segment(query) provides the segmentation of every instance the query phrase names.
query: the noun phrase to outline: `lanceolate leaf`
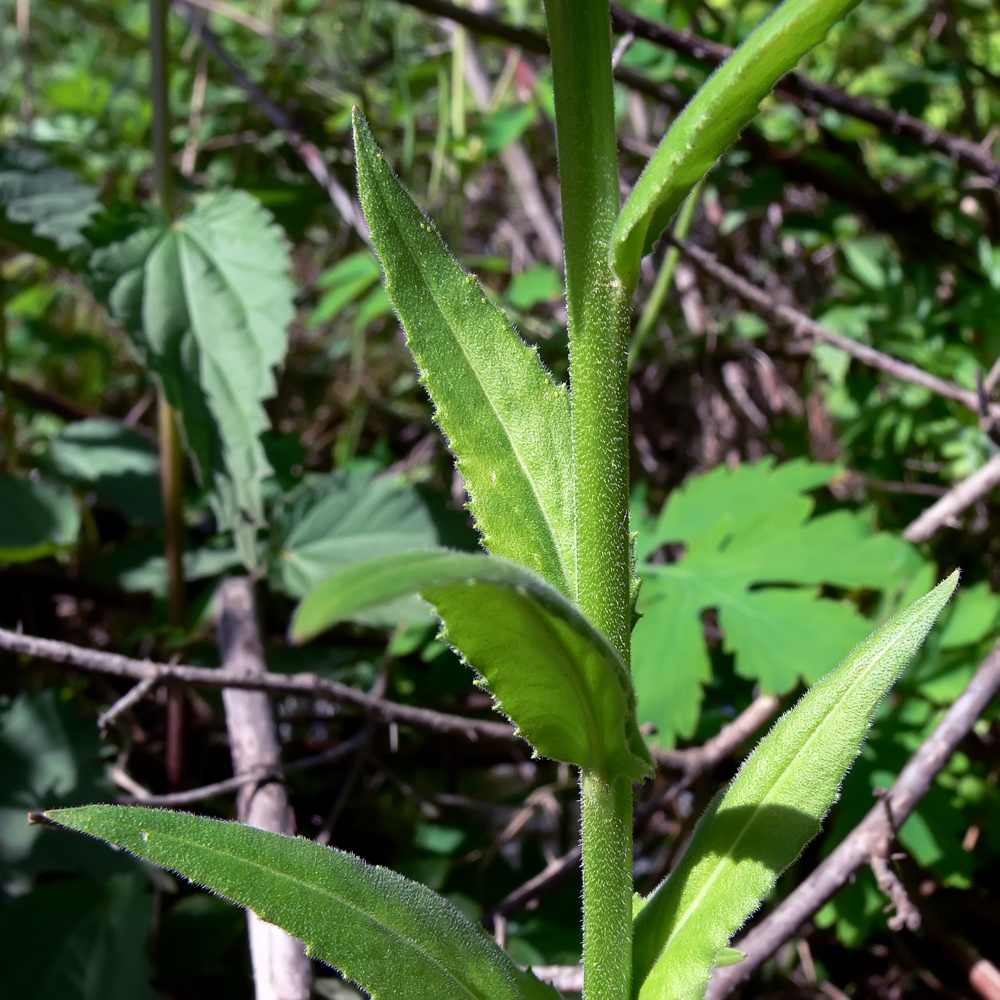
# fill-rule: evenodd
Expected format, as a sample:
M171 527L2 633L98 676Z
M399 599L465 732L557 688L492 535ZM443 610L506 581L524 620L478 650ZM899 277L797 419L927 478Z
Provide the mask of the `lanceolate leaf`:
M650 250L688 193L708 172L758 110L759 104L784 74L794 68L803 55L824 39L830 28L858 4L859 0L785 0L707 81L675 121L644 170L621 212L612 240L613 262L621 278L634 287L641 257Z
M842 779L857 755L879 704L921 643L958 584L956 572L936 588L895 616L852 652L839 667L814 686L775 726L749 757L727 790L718 796L700 822L677 868L656 890L635 919L633 990L641 1000L681 1000L702 988L732 936L772 888L778 875L795 860L819 829L821 821L838 796Z
M385 868L373 866L348 853L324 847L303 838L291 838L234 823L139 807L92 806L49 811L41 820L98 837L182 875L249 909L304 941L308 953L332 965L365 988L374 999L404 997L410 1000L558 1000L559 994L529 972L521 971L496 943L452 905L432 891Z
M445 624L443 635L479 673L497 701L497 708L510 717L538 753L597 773L609 781L623 774L637 781L653 772L653 765L636 723L634 697L628 672L610 643L565 597L535 574L508 560L440 549L377 560L345 569L316 588L298 608L292 623L292 637L300 641L311 637L338 621L405 594L417 592L434 605Z
M170 402L179 410L187 442L206 481L213 487L216 510L223 528L260 523L263 518L261 484L271 471L259 438L270 424L262 403L276 391L272 368L282 360L287 347L285 329L293 314L288 250L280 231L256 200L244 192L232 191L202 196L190 211L170 227L145 230L94 255L93 267L110 290L108 300L117 318L129 329L148 366L161 378Z
M418 209L385 162L361 113L355 110L354 131L360 197L386 274L386 288L403 325L422 379L436 407L435 418L448 439L469 492L471 509L488 550L530 567L570 597L574 592L576 579L569 402L565 386L556 384L540 363L536 351L523 342L501 311L488 301L479 282L455 262L429 220Z

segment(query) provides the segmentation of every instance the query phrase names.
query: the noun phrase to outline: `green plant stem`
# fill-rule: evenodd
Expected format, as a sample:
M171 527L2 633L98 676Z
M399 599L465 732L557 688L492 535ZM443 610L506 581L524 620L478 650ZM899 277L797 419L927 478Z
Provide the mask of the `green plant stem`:
M620 208L611 60L610 10L606 0L546 0L546 12L552 57L566 266L571 398L576 492L577 604L608 637L628 664L630 644L630 579L627 374L627 347L629 335L629 296L608 262L608 243Z
M5 460L7 471L16 474L18 467L18 458L16 449L14 408L10 382L10 365L6 305L6 282L0 270L0 389L3 395L3 435L5 451Z
M158 389L158 419L161 487L165 527L165 551L168 581L168 612L171 625L180 626L184 623L186 600L183 569L184 538L183 515L183 457L174 409L161 385ZM150 0L150 17L151 97L153 108L152 136L153 142L155 191L160 208L172 221L176 215L176 203L171 167L169 89L169 41L167 29L167 0ZM179 688L169 688L167 696L166 738L166 765L168 781L172 787L179 788L183 782L184 762L184 694Z
M629 489L628 458L627 353L631 297L609 265L609 241L620 207L611 53L610 9L607 0L546 0L545 8L552 58L565 250L576 507L576 601L584 613L606 634L628 664L630 649L630 586L632 574L628 513ZM584 966L585 1000L629 1000L631 975L632 793L628 779L609 785L597 774L581 774L582 843L584 890Z
M153 110L152 135L154 163L154 185L157 199L161 209L172 220L176 212L171 164L170 131L168 44L167 19L168 0L150 0L150 28L149 32L151 67L150 91Z
M667 250L653 287L644 307L632 338L628 353L628 367L630 372L633 370L643 346L661 312L668 292L672 284L677 265L680 259L680 251L674 246L670 246ZM673 235L680 239L685 239L689 233L698 201L705 181L701 181L692 190L683 204L673 228Z
M594 773L580 772L582 831L584 924L583 959L585 1000L628 1000L631 991L632 899L632 784L627 778L620 778L610 785Z
M161 493L164 509L170 622L176 625L182 624L184 619L183 543L182 488L183 465L176 416L161 386L158 392L158 415L161 465ZM169 80L167 19L167 0L150 0L150 18L151 96L153 108L152 137L153 144L155 191L160 208L171 220L175 217L176 207L170 161L170 118L168 84Z

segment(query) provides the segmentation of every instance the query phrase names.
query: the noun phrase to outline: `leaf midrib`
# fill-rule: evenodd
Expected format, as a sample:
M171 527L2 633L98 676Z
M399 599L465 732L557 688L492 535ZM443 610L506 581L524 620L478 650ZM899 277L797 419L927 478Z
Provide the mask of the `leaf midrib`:
M646 978L690 920L691 914L697 910L701 901L717 881L723 868L732 864L731 857L750 828L754 825L761 810L770 803L773 793L784 780L788 772L812 744L840 703L840 698L824 714L806 741L782 770L772 784L771 788L756 806L739 833L731 843L712 874L686 908L684 913L660 950ZM875 668L879 662L895 645L904 634L902 630L885 648L873 662L869 670ZM860 671L858 677L848 688L842 697L846 697L853 693L866 677L866 671Z
M300 887L331 899L336 903L370 920L390 935L408 944L433 965L437 967L465 993L476 1000L493 1000L490 995L478 992L464 982L424 946L404 933L396 930L375 915L330 890L309 882L283 871L278 871L250 858L232 853L213 846L161 831L150 831L150 835L155 835L164 839L214 854L226 859L233 860Z
M572 590L567 557L564 553L559 534L556 530L547 504L543 502L539 489L526 461L516 444L510 429L497 408L490 393L485 390L483 381L464 344L442 305L442 300L423 267L421 257L404 227L396 226L396 231L402 238L410 252L410 256L419 271L443 321L451 332L454 341L464 357L497 421L504 429L506 441L525 477L541 513L558 560L563 578L561 582L567 593ZM380 187L376 185L374 191L392 218L392 207L383 195Z

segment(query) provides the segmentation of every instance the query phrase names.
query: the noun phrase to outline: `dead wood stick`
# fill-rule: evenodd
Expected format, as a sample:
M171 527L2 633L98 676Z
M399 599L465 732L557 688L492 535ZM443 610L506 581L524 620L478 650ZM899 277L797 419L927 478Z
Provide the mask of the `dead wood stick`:
M1000 689L1000 648L999 644L986 658L968 686L905 766L892 786L832 854L781 903L771 914L734 944L748 956L741 963L715 971L706 994L706 1000L721 1000L751 975L837 892L843 887L854 873L870 862L885 842L909 816L954 752Z
M927 509L904 530L904 536L908 541L916 543L928 541L939 529L949 524L958 515L984 497L1000 483L1000 453L993 456L977 471L957 484Z
M301 942L277 926L265 922L249 909L247 915L256 999L261 1000L309 1000L311 988L311 970ZM246 577L227 579L218 590L216 616L217 637L223 672L255 678L268 673L257 622L252 580ZM280 766L280 746L269 697L264 691L224 688L222 693L230 742L234 774L239 775ZM247 825L290 836L294 834L294 815L290 809L285 786L273 773L268 779L242 785L237 794L238 819Z
M266 766L206 785L175 793L155 795L139 787L120 770L115 777L119 784L132 793L117 800L124 804L137 804L158 807L174 807L188 805L238 790L245 785L263 781L336 762L359 750L370 738L368 728L348 740L319 754L275 766Z

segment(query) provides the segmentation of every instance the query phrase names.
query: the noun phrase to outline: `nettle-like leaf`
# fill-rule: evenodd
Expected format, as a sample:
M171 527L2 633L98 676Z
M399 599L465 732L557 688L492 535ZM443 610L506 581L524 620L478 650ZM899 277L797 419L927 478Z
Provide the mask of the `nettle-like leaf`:
M123 513L132 520L156 527L162 523L162 506L159 477L159 458L155 444L138 432L118 421L101 417L82 420L67 424L51 442L49 458L58 473L72 482L85 484L92 488L102 503Z
M283 360L287 347L286 328L293 315L293 288L288 276L290 261L285 239L267 211L250 195L237 190L200 196L191 210L170 226L148 228L94 254L91 265L116 318L127 327L147 365L160 377L169 400L180 413L186 441L208 486L213 490L213 503L223 530L263 522L262 482L272 472L259 438L270 424L262 402L275 393L273 368Z
M502 312L490 302L477 279L464 271L448 251L431 222L419 210L385 162L360 111L354 111L354 132L360 198L386 275L386 289L404 327L423 382L435 405L435 418L450 443L470 496L469 506L488 550L533 569L569 597L574 593L576 579L573 486L569 401L566 387L555 382L541 364L536 350L523 342Z
M627 669L610 643L561 593L536 574L506 559L440 549L377 560L345 569L316 588L298 608L292 622L292 637L299 642L314 636L336 622L409 593L418 593L432 604L445 624L442 635L478 673L496 699L496 707L510 718L539 754L577 765L610 781L623 774L637 781L653 772L653 764L636 723L634 696Z
M532 974L521 970L490 937L444 898L390 870L365 863L355 856L302 838L287 837L240 824L139 807L89 806L48 811L35 819L95 836L173 871L253 911L264 920L279 925L305 943L309 954L331 964L368 991L375 1000L406 997L410 1000L558 1000L559 994Z
M46 257L62 260L67 254L85 247L87 242L83 232L100 209L96 189L82 180L73 171L56 166L43 150L12 147L0 148L0 236L23 248Z
M80 530L81 520L75 500L69 491L46 480L37 480L0 473L0 564L33 561L75 545Z
M878 629L779 720L742 767L730 786L716 798L700 822L678 866L640 908L634 922L633 993L641 1000L679 1000L699 994L731 938L771 890L779 874L798 857L837 798L843 777L857 756L877 708L928 633L958 584L957 572Z
M758 113L759 105L783 75L790 71L806 53L825 38L829 30L858 4L859 0L785 0L708 79L674 122L644 170L622 210L611 241L612 262L627 285L634 287L641 257L649 251L695 184L705 177L750 120Z
M672 494L656 519L636 512L638 570L644 581L637 610L643 615L634 631L632 664L641 720L654 722L664 743L694 734L704 685L711 677L711 664L701 615L708 609L716 609L726 650L734 654L737 674L758 681L766 692L783 694L801 682L812 683L836 665L843 651L860 641L872 627L852 602L820 597L822 584L848 589L892 590L920 568L920 556L908 542L886 533L876 534L859 514L843 510L809 520L814 504L806 492L828 483L836 469L799 460L776 467L767 460L733 469L722 467L692 479ZM671 564L658 561L663 553L672 554L677 546L684 550Z
M328 576L350 565L385 556L429 548L439 542L438 532L430 509L414 487L391 475L376 476L371 468L341 469L320 481L309 484L293 498L289 508L279 513L274 526L276 554L273 563L273 582L292 597L303 598ZM401 621L431 622L429 608L414 595L354 619L369 624L395 624Z

